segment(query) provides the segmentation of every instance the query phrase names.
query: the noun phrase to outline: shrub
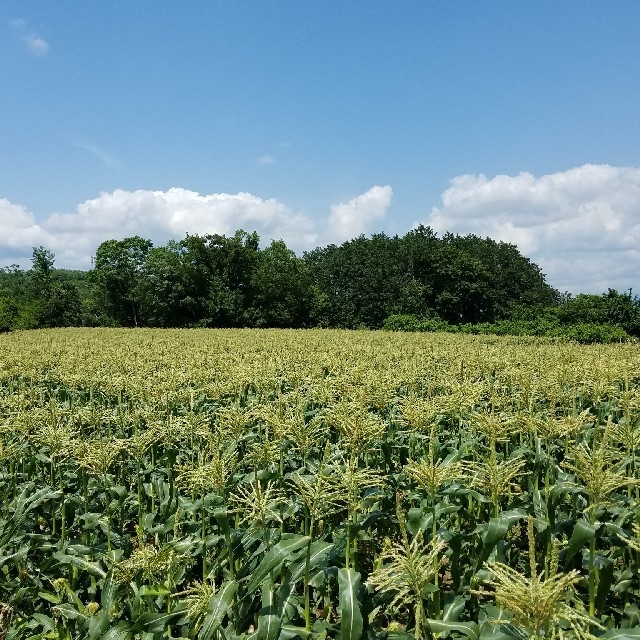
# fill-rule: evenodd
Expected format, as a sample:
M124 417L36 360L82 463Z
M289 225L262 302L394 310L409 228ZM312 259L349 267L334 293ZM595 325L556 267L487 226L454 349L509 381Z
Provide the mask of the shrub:
M562 336L574 341L587 344L594 343L611 343L629 340L630 336L619 326L608 324L581 323L563 327Z

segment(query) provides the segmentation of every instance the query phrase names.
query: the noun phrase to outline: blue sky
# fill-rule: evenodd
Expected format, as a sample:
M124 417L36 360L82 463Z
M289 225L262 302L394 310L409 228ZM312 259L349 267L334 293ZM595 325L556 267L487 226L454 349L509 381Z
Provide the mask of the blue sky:
M208 2L62 3L4 0L0 8L0 262L28 265L32 246L44 245L56 252L56 266L89 268L91 255L103 239L139 234L160 243L192 233L257 230L265 242L281 237L296 251L379 231L403 234L421 221L439 232L475 233L514 243L547 273L549 282L562 290L600 292L609 287L637 289L640 264L640 82L639 2L297 2Z

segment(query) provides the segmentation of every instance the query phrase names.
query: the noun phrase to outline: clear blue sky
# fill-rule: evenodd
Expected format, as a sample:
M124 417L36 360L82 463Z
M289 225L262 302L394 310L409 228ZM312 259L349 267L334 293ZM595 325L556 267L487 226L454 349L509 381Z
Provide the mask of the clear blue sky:
M0 264L28 259L33 244L51 244L61 266L88 266L88 257L102 239L139 233L160 242L186 233L256 228L264 238L282 237L296 250L377 231L403 234L420 220L441 232L476 233L514 242L543 267L553 285L578 291L633 286L640 258L634 250L640 235L640 2L284 2L44 2L5 0L0 8Z

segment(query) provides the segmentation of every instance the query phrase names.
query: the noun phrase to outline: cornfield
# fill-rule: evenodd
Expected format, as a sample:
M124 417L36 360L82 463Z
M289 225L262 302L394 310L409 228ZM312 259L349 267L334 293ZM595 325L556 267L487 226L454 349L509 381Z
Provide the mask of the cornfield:
M116 640L186 638L235 640L461 638L494 640L540 638L640 638L640 352L635 344L584 346L521 338L335 331L67 329L0 335L0 638Z

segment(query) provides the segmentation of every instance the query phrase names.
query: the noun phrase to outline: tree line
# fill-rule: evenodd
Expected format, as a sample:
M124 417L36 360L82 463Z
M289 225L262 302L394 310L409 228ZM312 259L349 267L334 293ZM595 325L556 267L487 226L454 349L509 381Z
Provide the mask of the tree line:
M318 248L298 256L280 239L261 249L258 234L240 230L230 236L215 234L193 235L155 247L151 241L138 236L102 242L96 251L91 270L75 271L54 268L54 254L43 247L34 248L31 269L22 270L16 266L0 269L0 328L11 329L66 326L177 327L381 328L415 330L466 329L490 332L487 327L504 327L540 334L542 327L588 324L614 326L629 335L640 335L640 302L629 294L611 290L602 296L581 295L573 298L550 287L539 267L520 253L515 245L473 235L436 234L430 227L420 226L401 237L376 234Z

